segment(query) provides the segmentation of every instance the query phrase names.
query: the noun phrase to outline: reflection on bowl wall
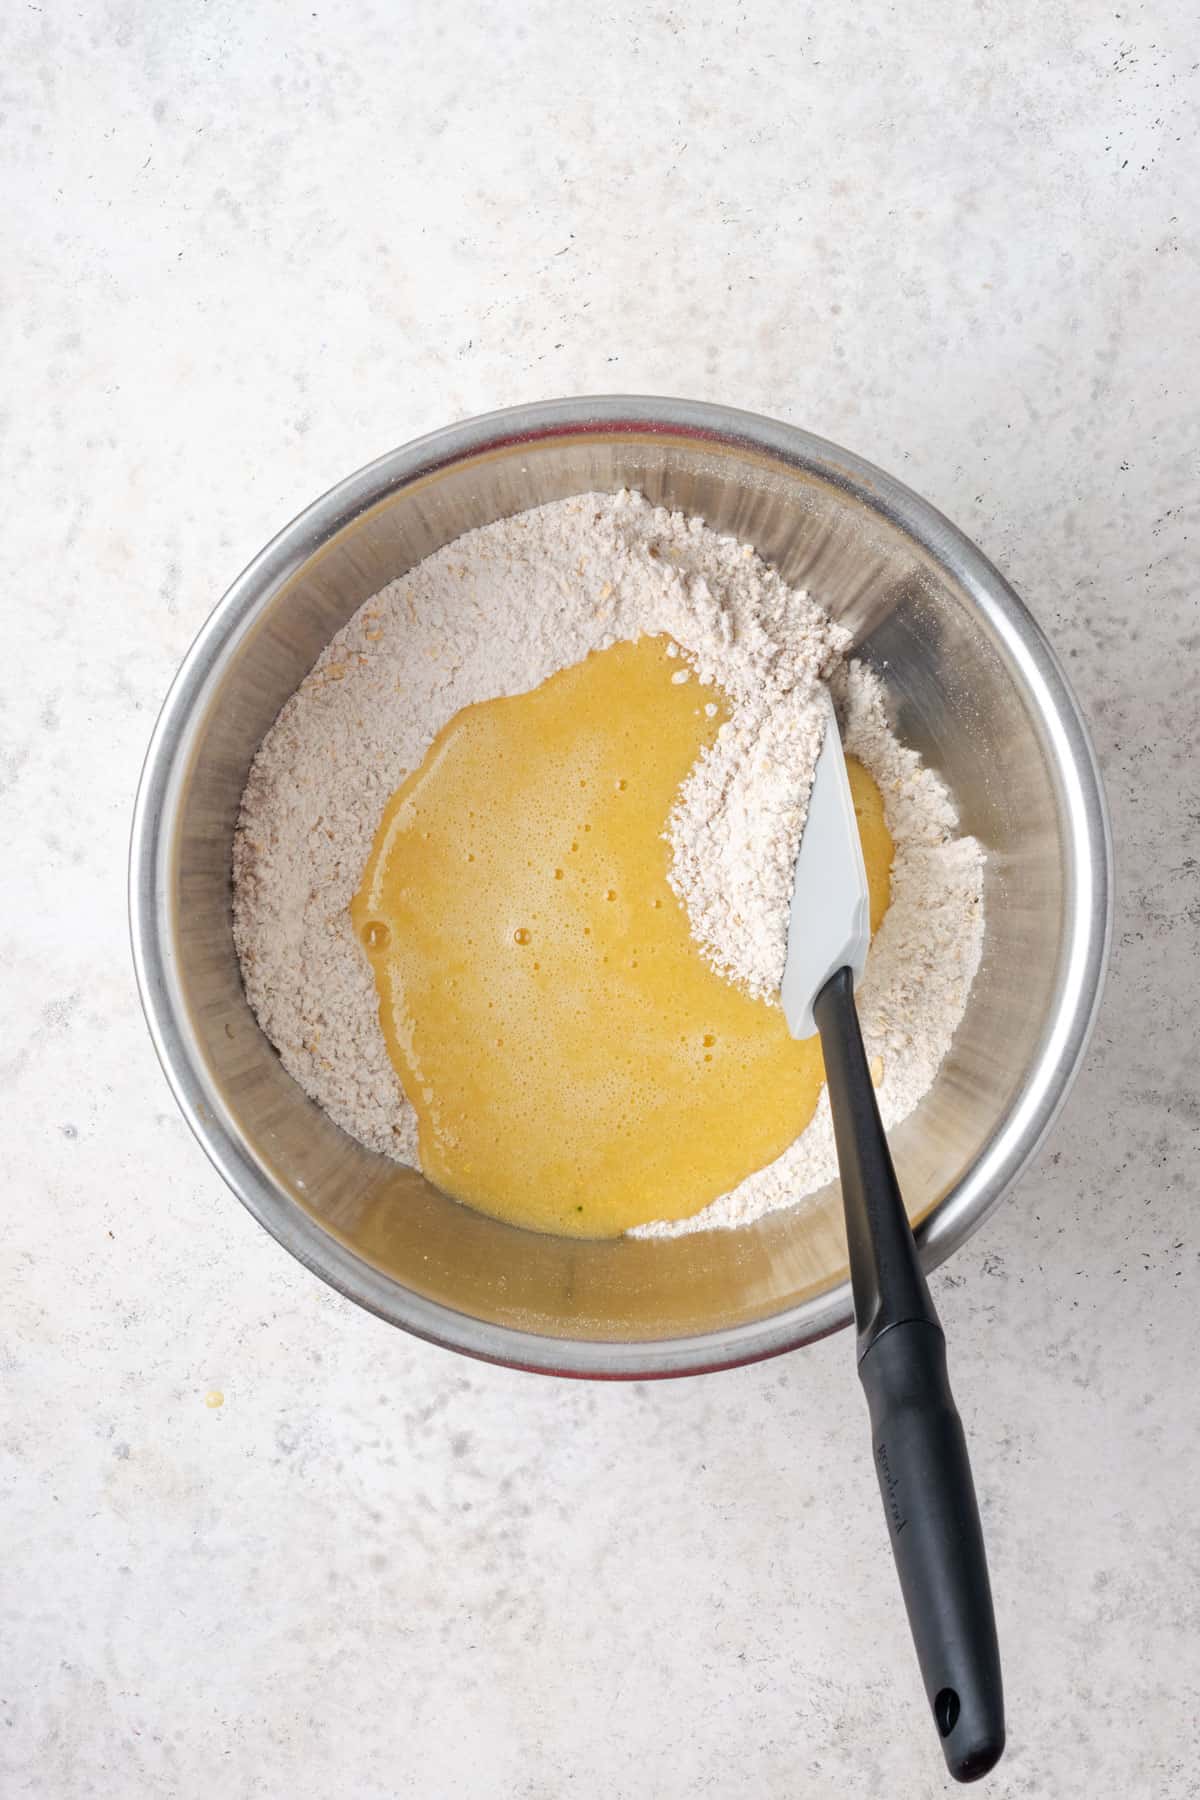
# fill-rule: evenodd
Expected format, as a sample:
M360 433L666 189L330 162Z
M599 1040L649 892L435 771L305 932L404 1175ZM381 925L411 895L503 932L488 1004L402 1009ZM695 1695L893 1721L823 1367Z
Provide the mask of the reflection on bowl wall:
M181 1107L212 1160L256 1218L315 1272L379 1315L442 1344L507 1363L573 1374L632 1376L694 1372L768 1355L823 1335L851 1317L838 1185L743 1229L662 1240L578 1241L522 1232L459 1206L414 1172L365 1150L337 1128L288 1076L246 1004L231 936L231 848L241 791L260 739L330 638L370 595L464 531L571 493L629 487L749 543L850 627L859 653L882 675L900 736L943 776L986 855L984 956L961 1027L932 1089L890 1142L928 1266L962 1243L1032 1155L1064 1096L1095 1014L1107 945L1111 885L1108 828L1095 762L1069 687L1038 629L994 568L930 506L869 464L807 433L725 408L677 401L616 398L524 406L439 431L375 462L308 508L266 548L221 601L189 653L156 726L137 803L130 865L134 958L150 1028Z

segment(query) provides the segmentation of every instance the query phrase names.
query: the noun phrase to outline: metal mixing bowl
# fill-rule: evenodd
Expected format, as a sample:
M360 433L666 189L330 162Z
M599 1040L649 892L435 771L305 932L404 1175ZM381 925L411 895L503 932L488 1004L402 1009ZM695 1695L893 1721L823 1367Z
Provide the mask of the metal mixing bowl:
M131 852L131 934L142 1001L160 1059L185 1116L221 1174L256 1218L309 1268L381 1317L446 1346L516 1366L595 1377L679 1374L738 1364L811 1341L850 1319L838 1189L746 1228L669 1240L579 1241L524 1232L457 1205L418 1175L365 1150L335 1127L285 1073L245 1002L230 929L231 842L246 772L262 736L328 640L368 596L465 530L564 495L629 487L748 542L845 622L886 683L900 736L943 774L987 856L985 953L965 1017L932 1090L890 1141L927 1266L962 1244L1033 1155L1063 1100L1097 1009L1110 925L1111 850L1102 791L1085 728L1061 670L1038 628L994 567L938 513L895 480L837 446L781 424L714 405L608 397L514 408L436 432L375 462L314 503L265 548L219 603L187 656L157 722L138 795Z

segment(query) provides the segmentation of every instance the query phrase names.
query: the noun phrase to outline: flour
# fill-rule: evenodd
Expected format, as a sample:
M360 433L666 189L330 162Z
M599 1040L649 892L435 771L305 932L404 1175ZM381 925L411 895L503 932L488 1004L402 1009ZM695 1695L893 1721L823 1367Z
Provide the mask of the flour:
M879 785L895 850L888 910L873 940L863 978L856 990L857 1010L884 1126L889 1129L907 1118L930 1087L961 1019L980 958L983 938L983 852L974 838L953 836L958 815L943 782L895 738L889 726L881 683L863 664L851 660L831 680L846 750L865 766ZM630 1235L673 1236L696 1230L737 1227L823 1187L838 1171L829 1095L823 1091L811 1124L778 1159L687 1220L643 1226ZM784 952L779 952L775 989L782 976Z
M953 839L954 811L943 785L889 733L878 683L859 665L841 666L848 637L804 594L791 589L747 547L630 493L574 497L498 522L451 543L368 601L328 646L264 739L247 782L234 848L234 933L249 1001L289 1072L352 1136L404 1162L417 1162L416 1122L386 1054L372 973L347 916L387 797L422 759L433 736L466 704L529 690L558 669L618 640L663 633L678 647L680 681L696 676L727 694L731 715L689 776L668 822L672 884L686 906L693 935L712 964L757 996L775 1001L783 966L792 871L821 735L817 682L831 677L844 714L845 741L880 783L896 850L891 906L874 944L859 999L869 1054L884 1058L880 1104L889 1125L908 1113L932 1080L964 1006L982 938L981 855L973 841ZM783 1156L691 1220L642 1229L670 1232L740 1224L819 1188L836 1169L825 1100L811 1126Z

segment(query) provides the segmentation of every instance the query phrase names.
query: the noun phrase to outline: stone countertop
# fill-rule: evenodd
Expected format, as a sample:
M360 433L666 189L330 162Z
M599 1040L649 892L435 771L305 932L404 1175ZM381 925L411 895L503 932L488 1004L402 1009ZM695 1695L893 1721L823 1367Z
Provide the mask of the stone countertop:
M123 880L130 806L153 714L192 635L232 575L301 504L379 452L452 418L539 396L612 390L714 397L812 427L900 474L958 522L1014 579L1063 655L1092 724L1112 803L1122 887L1108 997L1085 1072L1038 1165L935 1282L983 1496L1006 1667L1011 1748L988 1790L999 1798L1199 1794L1196 1308L1197 723L1197 72L1193 8L1175 0L1104 12L1075 0L975 11L927 5L576 6L214 0L203 6L43 2L4 13L4 621L0 755L8 1214L3 1243L5 1628L0 1785L6 1796L669 1800L700 1795L923 1797L946 1793L878 1511L848 1337L742 1372L658 1386L577 1386L475 1366L400 1335L341 1300L280 1251L226 1192L181 1122L154 1060L131 983Z

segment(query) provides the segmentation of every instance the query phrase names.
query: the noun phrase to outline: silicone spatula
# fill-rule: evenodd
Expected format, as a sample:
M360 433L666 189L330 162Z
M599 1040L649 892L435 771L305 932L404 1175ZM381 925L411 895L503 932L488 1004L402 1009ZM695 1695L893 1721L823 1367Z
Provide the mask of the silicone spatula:
M986 1557L964 1432L949 1388L944 1337L922 1269L881 1122L854 1001L854 985L864 970L871 936L867 880L836 715L827 693L828 717L797 861L782 992L783 1009L793 1037L820 1032L841 1180L857 1338L857 1364L869 1407L874 1458L891 1544L924 1684L950 1774L964 1783L986 1775L1003 1753L1005 1730L1001 1671Z

